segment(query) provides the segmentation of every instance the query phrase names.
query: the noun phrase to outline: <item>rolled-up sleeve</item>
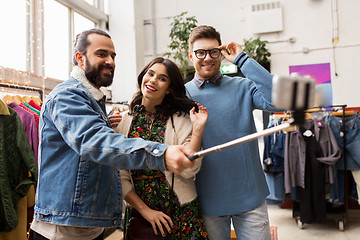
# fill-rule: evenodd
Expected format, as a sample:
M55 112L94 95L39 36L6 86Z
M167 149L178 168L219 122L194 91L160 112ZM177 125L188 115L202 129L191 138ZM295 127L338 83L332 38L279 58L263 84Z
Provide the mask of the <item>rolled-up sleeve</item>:
M171 128L173 130L167 130L167 134L168 134L165 139L165 143L169 145L179 144L184 146L188 146L190 143L191 138L192 134L192 124L189 115L185 115L185 116L174 117L174 120L175 132L172 125L168 124L167 128ZM199 172L201 165L203 157L201 157L195 160L194 159L194 164L192 168L187 168L179 175L186 179L193 178L195 174Z
M131 179L131 175L130 170L122 169L120 169L119 172L120 172L122 187L123 194L124 198L131 190L135 190L134 189Z

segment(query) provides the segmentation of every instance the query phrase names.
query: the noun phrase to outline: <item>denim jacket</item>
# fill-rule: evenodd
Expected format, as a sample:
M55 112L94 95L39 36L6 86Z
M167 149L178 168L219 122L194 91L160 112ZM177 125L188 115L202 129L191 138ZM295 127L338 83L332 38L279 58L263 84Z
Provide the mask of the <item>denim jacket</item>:
M83 69L75 67L69 80L57 86L44 101L40 116L39 145L39 178L36 197L35 216L37 220L59 225L97 227L121 226L122 204L121 179L117 168L133 169L150 168L165 171L163 155L167 145L146 141L142 139L127 139L124 135L115 133L112 129L105 111L105 106L99 90L92 86L86 78Z

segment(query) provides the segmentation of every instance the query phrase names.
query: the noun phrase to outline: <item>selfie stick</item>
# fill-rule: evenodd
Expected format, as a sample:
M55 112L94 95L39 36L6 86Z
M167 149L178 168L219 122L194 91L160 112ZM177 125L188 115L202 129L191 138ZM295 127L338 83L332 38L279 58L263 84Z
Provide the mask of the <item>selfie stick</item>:
M295 109L292 114L293 118L289 119L287 122L280 125L236 139L232 141L219 145L197 152L194 154L187 156L191 161L215 152L218 152L230 147L256 139L260 137L269 135L279 131L285 130L297 124L303 124L305 117L305 109L312 105L314 97L315 85L315 81L311 78L294 75L290 77L281 77L275 75L273 78L273 86L272 93L273 97L272 101L275 106L281 109Z
M292 119L289 119L289 121L283 124L258 132L242 137L226 143L219 145L200 151L186 157L192 161L200 157L202 157L212 153L221 151L230 147L253 140L254 140L260 137L269 135L279 131L285 130L291 126L292 124Z

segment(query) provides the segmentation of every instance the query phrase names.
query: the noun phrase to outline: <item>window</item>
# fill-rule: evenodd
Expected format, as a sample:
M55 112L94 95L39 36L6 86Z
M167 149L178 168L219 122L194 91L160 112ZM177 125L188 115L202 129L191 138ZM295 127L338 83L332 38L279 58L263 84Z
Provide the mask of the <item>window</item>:
M31 72L39 76L45 75L48 79L57 79L64 80L68 79L72 66L73 45L74 35L84 30L96 27L105 28L108 17L102 10L106 4L108 7L108 0L14 0L8 1L2 0L0 3L0 28L2 32L0 40L0 66L18 71L22 71ZM36 82L38 87L42 83Z
M74 32L75 36L79 33L85 30L87 30L96 27L96 24L92 21L75 12L74 15Z
M105 13L101 12L96 8L95 3L98 1L90 0L86 0L81 3L77 0L45 0L44 9L45 14L44 21L45 35L44 39L45 65L45 76L62 80L68 80L73 64L73 46L76 35L82 31L96 27L99 22L103 21ZM97 16L101 16L103 19L97 19ZM90 15L92 19L88 19Z
M95 1L93 0L86 0L84 1L90 4L90 5L94 5L95 6L94 2L95 4Z
M109 9L109 0L105 1L104 2L104 12L107 14L109 14L110 10Z
M71 57L69 49L73 46L70 43L70 33L69 29L70 21L70 12L68 8L61 4L53 0L44 0L44 52L45 76L62 80L67 80L69 76L70 69L71 63Z
M0 65L6 67L26 71L27 40L26 16L27 1L23 0L14 0L10 1L0 1L0 28L2 33L0 39Z

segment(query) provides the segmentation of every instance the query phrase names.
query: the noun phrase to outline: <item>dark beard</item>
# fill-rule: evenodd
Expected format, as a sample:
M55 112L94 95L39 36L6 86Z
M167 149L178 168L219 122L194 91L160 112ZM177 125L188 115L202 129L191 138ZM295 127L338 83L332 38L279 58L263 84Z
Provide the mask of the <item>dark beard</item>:
M99 65L98 69L94 66L90 65L87 58L86 57L85 75L89 81L95 85L95 86L106 87L111 85L113 81L114 74L114 70L113 67L105 65L106 64ZM111 70L112 74L102 78L99 73L103 68L107 68Z

